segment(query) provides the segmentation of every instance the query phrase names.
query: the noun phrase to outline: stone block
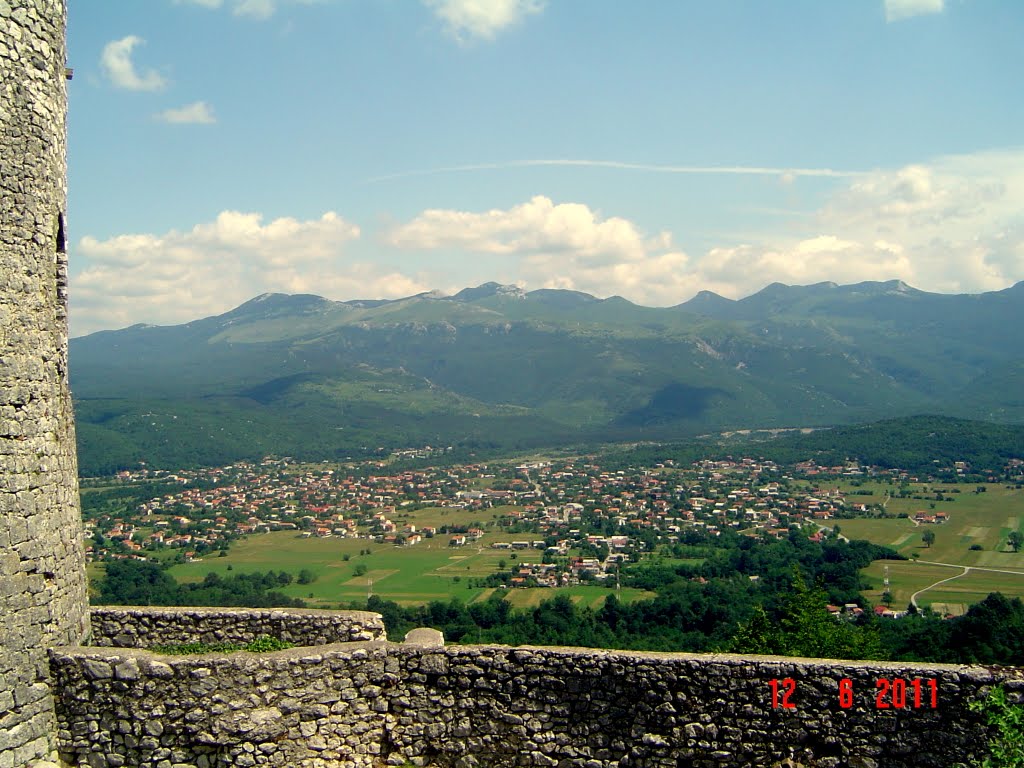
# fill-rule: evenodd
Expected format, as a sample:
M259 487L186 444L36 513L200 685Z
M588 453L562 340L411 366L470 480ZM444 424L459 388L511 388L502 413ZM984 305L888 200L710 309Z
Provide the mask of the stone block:
M423 647L444 647L444 638L443 633L438 630L430 628L417 628L408 632L404 639L404 644L409 645Z

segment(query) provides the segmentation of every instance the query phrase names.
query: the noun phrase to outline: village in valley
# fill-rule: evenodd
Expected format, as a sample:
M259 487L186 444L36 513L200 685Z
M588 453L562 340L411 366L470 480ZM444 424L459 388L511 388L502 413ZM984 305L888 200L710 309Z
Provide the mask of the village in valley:
M778 536L787 535L791 524L831 520L847 503L836 488L790 495L782 490L779 468L770 462L707 462L689 472L692 485L682 485L682 472L666 471L664 464L652 470L606 472L588 461L536 462L508 468L485 464L354 476L310 465L296 465L285 459L267 459L257 464L239 463L223 467L171 472L143 470L118 473L119 484L158 480L180 485L182 489L141 503L131 516L105 516L87 521L87 539L99 532L107 546L89 548L90 559L136 555L168 547L180 549L185 560L199 557L241 536L290 529L302 537L361 537L398 546L415 546L428 538L447 537L447 546L460 547L479 542L487 533L481 525L421 526L399 522L413 510L425 507L504 512L497 527L536 534L545 538L492 542L491 548L513 550L537 548L564 554L581 543L607 548L615 558L644 550L645 542L675 542L686 528L698 528L714 534L725 526ZM601 535L591 531L595 523L602 531L623 530L633 534Z
M84 482L87 555L91 561L129 558L191 563L223 556L239 541L274 532L297 539L344 540L349 553L352 540L395 549L444 548L452 552L485 551L498 555L487 584L504 589L527 587L618 586L619 569L648 557L675 552L730 530L754 538L784 538L799 530L815 543L840 535L847 522L901 518L920 529L943 525L951 516L917 478L899 470L883 470L854 464L826 467L807 462L788 467L755 458L701 461L683 467L668 459L649 467L606 468L599 457L552 458L405 469L394 469L395 463L431 453L431 448L391 455L391 460L342 465L300 463L287 458L267 458L257 463L241 462L222 467L173 471L142 469L121 472L112 480ZM134 488L164 491L119 512L88 502L91 494ZM895 513L889 499L912 493L918 508ZM968 466L960 461L947 474L963 474ZM955 488L936 497L951 500L961 489ZM878 613L900 614L880 605Z

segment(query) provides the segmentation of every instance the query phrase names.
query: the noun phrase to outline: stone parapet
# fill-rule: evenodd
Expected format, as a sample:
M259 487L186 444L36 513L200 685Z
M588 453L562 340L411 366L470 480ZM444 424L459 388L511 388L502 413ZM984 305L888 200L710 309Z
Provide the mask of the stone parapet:
M95 767L128 765L148 768L274 765L361 768L383 763L498 768L524 765L605 768L632 766L765 767L791 760L803 766L945 767L977 757L990 736L985 725L967 706L1001 682L1018 696L1024 688L1024 671L965 666L882 663L495 646L422 647L377 641L288 650L265 654L214 654L194 657L164 656L137 649L62 648L50 652L58 704L60 752L69 764Z
M58 707L60 755L67 764L100 768L107 766L193 767L273 765L290 766L335 765L370 766L385 742L383 713L389 707L382 690L399 682L397 660L388 661L386 642L295 649L265 654L234 653L193 656L165 656L138 649L61 648L50 653L57 688L61 693Z
M268 636L300 646L317 646L337 643L386 639L386 631L380 614L362 611L338 611L284 608L266 609L190 607L94 607L91 612L92 634L91 646L149 648L164 645L223 642L247 643L261 636Z

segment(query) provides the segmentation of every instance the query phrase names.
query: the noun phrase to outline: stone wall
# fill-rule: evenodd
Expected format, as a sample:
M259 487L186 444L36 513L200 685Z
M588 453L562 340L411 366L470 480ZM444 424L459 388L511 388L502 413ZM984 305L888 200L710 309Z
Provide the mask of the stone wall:
M241 653L198 656L162 656L141 650L61 649L52 653L56 689L61 692L58 708L61 757L70 764L100 768L107 766L195 767L273 765L281 766L330 765L368 766L383 743L384 684L398 684L397 663L391 661L392 673L386 672L386 643L381 642L256 654Z
M270 765L362 768L381 763L450 766L554 766L592 768L619 766L773 766L789 758L805 766L949 766L976 756L989 738L985 726L966 707L999 681L1021 695L1024 672L973 667L598 651L583 649L471 646L432 648L401 646L378 641L254 655L242 653L187 657L164 656L136 649L65 648L52 651L62 757L71 765L171 768ZM880 691L878 681L907 680L907 689ZM839 698L849 680L850 702ZM773 708L772 680L779 695ZM922 694L915 702L915 679Z
M380 614L360 611L329 611L298 609L167 608L99 607L91 610L92 645L140 648L201 642L210 643L219 641L245 643L265 635L300 646L315 646L335 643L386 639L386 631Z
M48 683L46 647L81 642L89 630L73 426L67 376L65 117L66 111L64 0L0 0L0 313L0 768L11 768L49 754L55 725Z

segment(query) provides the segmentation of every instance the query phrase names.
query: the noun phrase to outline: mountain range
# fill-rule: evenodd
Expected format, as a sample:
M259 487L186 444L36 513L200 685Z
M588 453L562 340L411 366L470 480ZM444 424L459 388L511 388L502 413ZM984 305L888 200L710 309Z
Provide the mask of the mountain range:
M674 438L715 430L852 423L924 412L994 421L1024 421L1024 281L1006 290L973 295L935 294L890 281L800 286L773 284L739 301L705 291L677 307L653 308L568 290L533 290L489 283L448 296L434 292L393 300L332 301L313 295L263 294L224 314L174 326L139 325L71 339L70 370L78 424L80 467L88 475L148 461L152 465L214 464L273 453L320 459L368 455L427 444L464 450L516 449L600 441Z

